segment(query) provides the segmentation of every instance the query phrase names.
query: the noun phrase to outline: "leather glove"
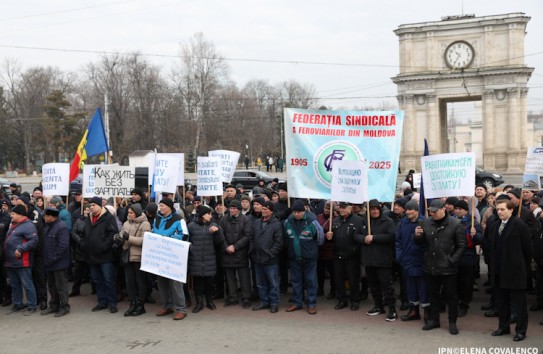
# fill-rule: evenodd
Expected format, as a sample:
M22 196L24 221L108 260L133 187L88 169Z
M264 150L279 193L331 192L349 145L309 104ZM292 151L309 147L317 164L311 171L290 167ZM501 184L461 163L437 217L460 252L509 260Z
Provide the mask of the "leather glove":
M125 230L121 235L124 240L128 240L129 239L129 235Z

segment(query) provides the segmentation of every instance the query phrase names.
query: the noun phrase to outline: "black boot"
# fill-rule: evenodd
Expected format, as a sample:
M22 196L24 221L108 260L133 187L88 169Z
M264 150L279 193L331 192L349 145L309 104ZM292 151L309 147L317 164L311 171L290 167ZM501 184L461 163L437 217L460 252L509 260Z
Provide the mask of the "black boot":
M206 297L207 308L211 310L215 310L216 308L216 306L213 302L211 297L207 298Z
M457 335L459 333L458 329L456 325L456 320L449 320L449 331L451 335Z
M197 303L195 307L194 307L192 311L193 313L197 313L201 311L203 308L203 296L196 296Z
M135 303L135 307L132 313L131 312L131 316L138 316L143 314L147 312L146 311L144 305L144 301L137 299Z
M426 324L429 318L430 312L430 306L425 306L427 307L423 307L424 313L423 317L424 321L425 325Z
M130 304L128 310L124 312L124 315L125 317L132 316L133 313L135 309L136 303L135 301L130 301Z
M410 308L409 312L406 314L401 316L401 320L404 321L420 320L421 319L418 305L411 305Z

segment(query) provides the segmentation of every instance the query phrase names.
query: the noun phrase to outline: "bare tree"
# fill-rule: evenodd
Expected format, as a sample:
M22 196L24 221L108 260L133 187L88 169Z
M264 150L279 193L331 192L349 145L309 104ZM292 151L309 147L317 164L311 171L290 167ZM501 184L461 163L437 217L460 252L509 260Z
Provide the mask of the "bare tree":
M186 111L186 116L189 122L196 126L196 131L193 142L193 154L196 155L201 144L202 132L208 128L211 129L218 119L222 118L217 110L215 99L221 85L226 81L228 74L228 68L224 60L215 48L214 44L206 40L202 33L196 33L189 43L181 47L181 63L179 68L173 72L172 78L179 94L183 101L183 107ZM202 145L206 146L207 142Z
M46 145L55 143L51 137L44 134L44 126L45 116L44 107L51 92L56 89L61 91L68 90L71 86L72 75L66 75L58 69L50 67L33 67L23 71L21 67L17 62L6 60L3 66L1 79L8 96L5 103L6 112L9 117L8 121L22 147L24 164L24 169L28 174L35 166L35 153L43 151Z

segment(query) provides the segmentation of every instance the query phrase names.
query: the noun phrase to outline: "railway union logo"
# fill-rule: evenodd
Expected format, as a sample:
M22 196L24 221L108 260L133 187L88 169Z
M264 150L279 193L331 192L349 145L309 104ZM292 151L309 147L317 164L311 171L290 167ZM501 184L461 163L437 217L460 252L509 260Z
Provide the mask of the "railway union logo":
M331 185L333 162L339 160L365 160L360 150L355 145L346 141L336 140L323 145L316 153L313 158L314 164L313 169L314 167L315 174L321 183L330 188Z

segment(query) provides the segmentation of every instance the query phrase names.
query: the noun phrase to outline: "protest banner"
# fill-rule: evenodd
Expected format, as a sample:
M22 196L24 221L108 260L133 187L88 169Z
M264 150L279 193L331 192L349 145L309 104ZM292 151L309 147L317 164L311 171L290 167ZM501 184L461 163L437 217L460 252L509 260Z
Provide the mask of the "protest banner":
M83 169L82 193L84 198L91 198L95 196L95 182L94 184L95 167L101 166L99 165L84 165Z
M56 195L61 196L68 196L69 192L70 163L49 163L43 165L42 170L42 185L43 195L48 196L52 196Z
M404 111L333 111L286 108L284 112L287 176L290 197L305 198L330 199L332 174L332 162L339 160L366 160L368 165L368 188L369 198L384 201L393 201L394 199L404 118Z
M202 196L217 196L222 195L223 191L222 185L221 168L220 158L216 157L205 157L199 156L197 159L197 195Z
M216 157L220 158L221 168L221 176L222 182L227 183L231 182L237 165L240 157L240 153L232 151L224 150L215 150L208 152L208 156L212 157Z
M359 204L369 200L368 195L368 171L366 161L341 160L333 161L332 168L331 200Z
M154 161L153 190L156 193L160 192L175 193L178 185L184 185L184 154L162 153L157 153ZM180 173L181 174L181 184L179 180Z
M421 159L421 163L424 193L426 198L430 199L434 198L454 196L472 196L474 192L475 182L475 155L472 151L468 153L457 153L443 154L424 156Z
M413 187L419 189L421 185L421 177L422 177L421 173L415 173L411 176L413 176Z
M174 280L186 283L187 273L188 255L190 243L172 238L163 236L149 232L145 232L142 246L141 265L140 270L148 272Z
M135 167L131 166L107 165L94 165L94 195L104 197L131 197L131 191L135 185Z
M542 185L543 173L543 147L530 147L527 151L524 173L523 178L523 188L540 190Z

